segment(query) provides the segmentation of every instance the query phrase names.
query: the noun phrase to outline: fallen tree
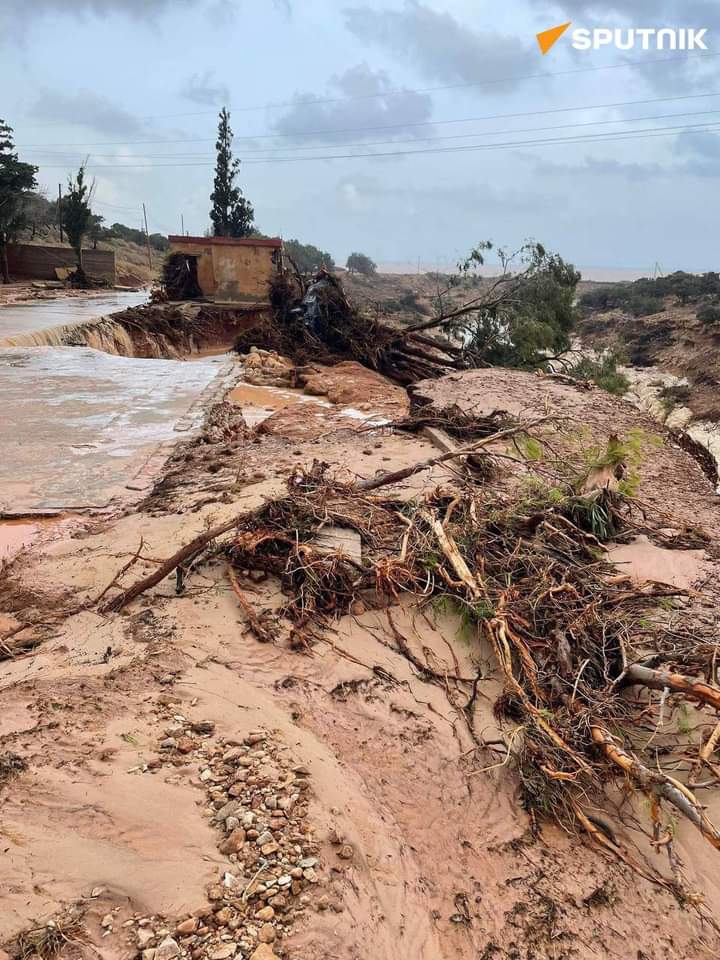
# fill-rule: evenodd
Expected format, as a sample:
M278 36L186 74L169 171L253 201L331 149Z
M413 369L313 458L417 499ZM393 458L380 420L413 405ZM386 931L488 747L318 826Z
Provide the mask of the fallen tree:
M323 270L309 287L298 270L280 272L271 279L269 297L273 314L239 336L234 348L243 354L253 346L274 350L300 364L316 361L331 363L349 359L357 361L405 385L458 370L499 364L532 368L542 363L546 351L556 353L569 347L568 335L574 321L573 297L579 274L558 256L547 253L540 244L529 243L510 255L500 251L499 275L485 281L478 273L490 244L480 244L436 295L437 315L401 329L384 318L359 311L346 297L339 279Z

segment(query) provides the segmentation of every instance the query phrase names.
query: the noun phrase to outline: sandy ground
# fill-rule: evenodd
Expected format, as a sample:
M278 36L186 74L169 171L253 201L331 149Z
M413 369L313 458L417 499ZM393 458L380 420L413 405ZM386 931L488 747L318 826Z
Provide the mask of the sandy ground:
M0 944L75 903L87 938L101 956L171 960L182 947L200 957L305 960L430 960L717 957L720 938L670 895L580 839L547 825L539 838L532 836L512 771L489 755L486 769L467 763L474 744L451 684L430 682L393 643L382 611L357 610L308 651L291 650L279 617L275 642L261 644L250 634L222 566L207 565L191 574L185 594L176 598L174 576L116 615L101 616L94 601L138 551L143 557L122 580L128 583L208 527L281 493L292 469L321 458L344 477L363 477L418 462L437 452L426 440L377 426L406 407L396 389L360 368L350 372L354 390L317 403L261 403L270 416L251 432L240 417L250 401L245 386L236 394L237 404L213 411L205 438L180 448L142 506L74 537L19 556L5 571L0 586L0 635L31 618L47 623L40 647L0 663L0 752L13 751L26 766L1 787L0 831L5 862L0 881ZM621 400L508 371L479 371L417 387L418 394L476 409L566 413L569 419L550 439L557 444L596 441L638 426L658 431ZM496 727L491 704L500 689L482 643L465 641L455 619L403 604L393 617L416 657L439 674L471 675L484 668L474 732L492 740ZM704 527L716 544L720 526L718 505L698 465L666 440L642 462L642 496L667 526ZM682 824L678 842L690 880L718 913L717 852ZM438 466L395 487L397 496L411 497L451 478ZM696 585L716 571L711 553L692 551L679 572ZM258 841L279 874L276 887L258 891L252 880ZM664 579L664 559L645 550L637 576ZM277 587L258 583L254 604L277 610ZM223 906L223 891L243 885L246 912ZM229 796L241 799L225 813L225 832L217 827L217 806ZM197 929L210 931L211 951L191 945ZM231 819L243 833L235 851L225 836ZM646 847L640 854L661 871L662 855Z

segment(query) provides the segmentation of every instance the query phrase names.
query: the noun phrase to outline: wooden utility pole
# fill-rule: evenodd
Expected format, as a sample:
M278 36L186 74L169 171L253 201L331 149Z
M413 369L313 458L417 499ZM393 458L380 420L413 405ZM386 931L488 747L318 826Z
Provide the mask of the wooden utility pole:
M60 234L60 242L63 243L63 236L62 213L62 191L61 184L58 184L58 222Z
M184 217L182 213L181 216L181 234L183 237L185 233L184 228Z
M145 203L143 202L142 206L143 210L144 223L145 227L146 240L148 257L148 263L151 270L152 268L152 257L149 236Z

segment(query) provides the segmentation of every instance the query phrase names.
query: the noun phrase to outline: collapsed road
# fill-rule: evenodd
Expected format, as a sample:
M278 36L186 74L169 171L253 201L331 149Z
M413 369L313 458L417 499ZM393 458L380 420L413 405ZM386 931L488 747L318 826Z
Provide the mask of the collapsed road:
M176 448L141 501L88 523L80 535L41 545L4 567L0 590L0 781L5 859L0 940L12 954L50 956L59 943L88 954L161 960L422 958L628 957L628 941L639 956L714 957L719 951L717 869L720 809L713 751L717 742L715 657L720 515L711 485L695 461L647 416L596 388L503 369L459 370L413 384L411 394L353 359L330 365L248 354L196 433ZM285 392L286 402L250 424L242 411L254 382ZM431 362L397 349L389 359L403 365Z

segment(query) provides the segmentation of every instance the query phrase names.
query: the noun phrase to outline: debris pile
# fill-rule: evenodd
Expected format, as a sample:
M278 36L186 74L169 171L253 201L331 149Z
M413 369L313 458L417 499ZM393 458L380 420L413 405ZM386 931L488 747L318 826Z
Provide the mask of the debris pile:
M640 874L672 889L680 899L691 900L673 844L674 817L685 816L712 845L720 849L720 834L695 792L703 768L715 783L718 774L711 758L720 730L716 727L701 750L674 717L690 706L715 713L720 707L720 687L715 686L715 638L661 613L684 591L662 584L639 585L615 570L602 545L650 530L648 517L625 492L623 458L633 450L613 436L607 450L591 464L558 454L536 467L537 450L553 443L547 433L551 416L498 429L506 419L462 417L442 411L434 419L481 439L429 461L509 458L522 466L526 478L501 487L461 476L447 489L438 488L408 502L370 492L419 470L428 463L352 485L339 482L317 461L310 470L297 469L288 483L288 494L199 537L183 550L225 559L232 586L250 630L261 642L276 642L282 634L278 614L292 625L287 638L295 649L309 650L337 617L369 606L386 612L389 636L397 650L410 657L410 646L395 626L391 609L401 599L452 609L494 659L505 685L494 711L507 734L500 744L484 742L473 721L481 676L454 678L466 695L462 715L476 746L475 761L484 768L500 749L500 764L515 763L524 804L536 829L549 816L570 830L582 829ZM674 879L661 878L626 851L596 811L611 784L620 779L628 793L650 800L648 836L666 852ZM287 599L281 611L257 609L250 597L258 575L277 579ZM326 529L354 530L363 545L360 557L321 544ZM110 601L115 610L158 581L156 573ZM661 691L661 709L671 717L652 735L653 691ZM612 460L614 483L589 483ZM179 553L158 572L170 573ZM511 451L498 445L512 439Z
M285 271L274 276L270 285L271 318L263 317L254 327L241 333L234 346L238 352L247 353L253 346L277 352L290 358L300 366L314 362L333 364L343 360L354 360L389 377L401 384L409 384L421 379L438 377L452 370L466 367L462 349L443 338L430 336L414 328L398 329L356 309L348 300L338 279L330 274L325 274L308 287L300 276L292 277ZM433 326L433 321L428 321L422 328Z

